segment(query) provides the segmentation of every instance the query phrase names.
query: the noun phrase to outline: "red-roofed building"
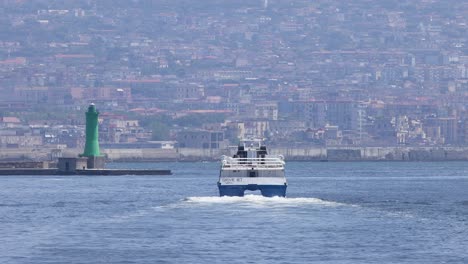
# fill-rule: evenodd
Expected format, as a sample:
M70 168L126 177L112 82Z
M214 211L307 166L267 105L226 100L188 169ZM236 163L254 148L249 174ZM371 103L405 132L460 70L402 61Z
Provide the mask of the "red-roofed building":
M0 117L0 119L1 123L18 124L20 124L21 123L20 119L19 119L16 117Z

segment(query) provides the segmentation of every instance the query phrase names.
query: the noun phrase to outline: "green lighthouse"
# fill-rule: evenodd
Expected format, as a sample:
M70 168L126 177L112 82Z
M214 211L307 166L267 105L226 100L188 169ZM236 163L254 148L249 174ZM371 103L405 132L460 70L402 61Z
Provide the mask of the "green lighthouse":
M96 109L93 103L88 107L88 111L86 113L86 140L84 152L81 156L86 157L99 157L100 155L99 145L98 138L98 117L99 113Z

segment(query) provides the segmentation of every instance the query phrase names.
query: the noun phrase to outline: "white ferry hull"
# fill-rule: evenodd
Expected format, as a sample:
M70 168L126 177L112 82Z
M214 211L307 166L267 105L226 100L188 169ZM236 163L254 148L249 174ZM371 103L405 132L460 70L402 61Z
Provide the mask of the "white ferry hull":
M284 177L233 177L232 173L228 171L223 171L219 180L218 185L220 196L244 196L245 191L255 191L259 190L261 192L262 196L271 197L277 196L281 197L285 197L286 193L287 183ZM279 171L272 175L281 175L285 172Z
M282 185L260 185L256 184L240 185L221 185L219 182L218 185L220 196L238 196L242 197L248 189L250 191L255 191L260 190L262 196L269 197L276 197L274 196L282 197L286 197L286 190L287 186L286 183Z

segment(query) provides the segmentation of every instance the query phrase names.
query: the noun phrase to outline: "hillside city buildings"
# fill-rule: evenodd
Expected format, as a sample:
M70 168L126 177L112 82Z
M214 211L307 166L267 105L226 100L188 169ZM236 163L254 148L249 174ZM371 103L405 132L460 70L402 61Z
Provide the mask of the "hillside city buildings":
M0 7L0 148L20 148L46 146L65 148L83 147L84 139L84 112L89 103L94 102L100 111L100 138L104 146L137 147L165 147L224 148L247 136L267 138L270 145L335 146L463 146L468 144L468 29L468 3L454 0L440 1L417 0L389 1L323 1L223 1L211 0L194 3L180 0L170 1L42 1L2 0Z

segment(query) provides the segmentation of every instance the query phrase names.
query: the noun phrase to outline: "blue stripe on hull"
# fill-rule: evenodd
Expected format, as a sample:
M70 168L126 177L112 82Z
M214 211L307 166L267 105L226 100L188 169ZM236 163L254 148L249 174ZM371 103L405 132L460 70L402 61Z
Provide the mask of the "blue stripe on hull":
M218 185L220 196L240 196L240 197L244 196L244 192L248 190L255 191L260 189L262 196L269 197L279 196L280 197L286 197L286 190L287 186L285 185Z

